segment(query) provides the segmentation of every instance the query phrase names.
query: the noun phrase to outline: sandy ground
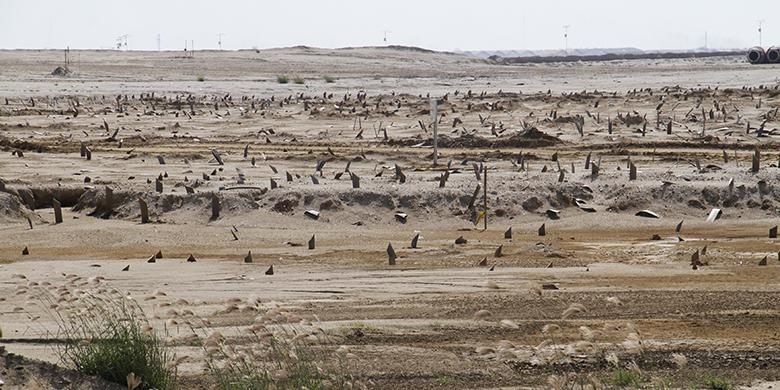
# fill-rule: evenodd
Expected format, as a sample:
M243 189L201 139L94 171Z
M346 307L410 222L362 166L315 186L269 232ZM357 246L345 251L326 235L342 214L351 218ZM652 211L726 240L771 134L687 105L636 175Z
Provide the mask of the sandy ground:
M237 329L251 325L260 311L284 311L288 323L321 330L330 337L325 349L349 348L348 371L372 388L542 388L551 386L550 377L575 373L611 385L613 353L621 367L637 363L645 383L697 389L712 374L754 388L776 388L779 377L780 247L767 233L778 222L778 86L776 66L749 66L740 58L505 66L444 53L381 49L328 50L297 48L253 52L198 52L195 59L180 58L180 53L76 52L75 74L64 79L47 75L60 63L61 52L0 51L0 175L6 190L0 193L0 322L7 351L56 363L56 353L47 337L56 327L33 294L44 282L79 290L104 284L133 295L183 358L179 368L187 387L203 386L203 354L185 327L170 327L186 310L239 341ZM438 166L433 166L428 93L439 98L441 147ZM64 223L54 224L53 197L62 203ZM142 225L138 197L148 204L151 222ZM488 229L474 223L487 200ZM704 221L712 208L723 209L716 222ZM755 148L760 149L758 172L750 172ZM388 265L388 243L398 255L395 265ZM642 209L658 213L659 219L636 216ZM146 260L160 249L164 256L152 265ZM90 161L79 155L82 144L92 152ZM212 198L219 200L219 217L212 216ZM693 271L690 258L698 250L700 262ZM320 211L319 220L304 216L306 210ZM583 305L575 314L563 315L571 305ZM290 75L290 84L277 83L278 75ZM557 219L551 219L547 209L561 210ZM587 155L600 172L586 168ZM632 163L636 168L636 180L628 180ZM249 250L255 262L242 263ZM305 246L315 235L316 249ZM355 189L349 175L361 178ZM410 241L419 232L417 249Z

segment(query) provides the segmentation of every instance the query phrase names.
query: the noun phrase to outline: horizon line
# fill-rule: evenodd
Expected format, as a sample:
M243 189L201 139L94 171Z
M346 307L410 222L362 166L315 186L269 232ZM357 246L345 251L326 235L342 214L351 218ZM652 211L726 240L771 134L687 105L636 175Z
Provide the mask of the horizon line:
M711 52L745 50L760 45L755 45L747 47L696 47L684 49L657 48L653 49L643 49L635 46L607 47L551 48L515 48L493 49L462 49L442 50L432 49L420 46L408 45L373 45L329 47L302 45L279 46L260 48L253 47L239 48L211 48L195 49L194 52L226 52L259 51L290 49L348 50L353 49L411 49L446 54L472 53L476 52L543 51L574 52L584 50L619 50L632 49L647 52L682 52L707 51ZM118 49L114 47L93 48L73 47L68 47L62 48L43 47L33 48L28 47L18 48L0 48L0 51L58 51L62 50L85 51L139 52L184 52L184 49L145 49L128 48Z

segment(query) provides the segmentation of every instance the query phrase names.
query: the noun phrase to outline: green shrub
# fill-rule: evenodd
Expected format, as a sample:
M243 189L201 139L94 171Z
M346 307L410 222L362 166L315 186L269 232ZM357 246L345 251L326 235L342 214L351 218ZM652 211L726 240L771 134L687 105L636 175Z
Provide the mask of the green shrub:
M143 311L136 301L127 297L115 290L99 289L96 293L89 290L80 292L77 299L70 303L57 304L57 298L48 290L43 290L36 296L48 307L52 308L48 313L57 323L58 333L55 337L64 341L57 348L60 359L66 364L84 374L96 376L118 384L126 385L128 375L132 373L142 381L138 389L152 389L167 390L176 388L175 356L164 342L152 329Z
M323 77L326 83L335 83L335 78L331 76L326 75Z
M305 80L303 78L296 76L294 79L294 83L300 85L301 85L305 84Z
M198 76L197 79L198 82L203 82L205 81L205 77L203 76Z
M280 84L285 84L289 83L289 79L288 76L284 75L279 75L281 76L277 76L277 82Z

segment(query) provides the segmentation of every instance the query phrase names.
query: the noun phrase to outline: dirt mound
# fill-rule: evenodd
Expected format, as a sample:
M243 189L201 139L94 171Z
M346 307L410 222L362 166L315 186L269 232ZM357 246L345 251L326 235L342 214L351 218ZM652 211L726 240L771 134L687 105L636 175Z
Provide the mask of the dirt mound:
M85 375L73 370L67 369L50 363L28 359L18 355L6 352L4 348L0 346L0 369L4 383L1 387L5 389L54 389L93 390L120 390L126 387L106 381L102 379Z
M48 208L52 207L52 199L56 199L65 207L70 207L75 206L80 196L87 190L83 187L79 186L60 186L49 185L43 186L22 187L18 186L6 188L6 192L17 197L27 208L32 209Z
M451 137L444 135L439 137L438 146L442 148L525 148L547 147L560 144L564 142L560 138L549 135L535 128L531 128L520 132L516 132L509 136L498 138L487 138L477 135L471 134L467 134L456 137ZM409 146L419 144L420 138L408 138L400 140L390 140L389 144L395 146ZM422 142L424 146L432 146L433 142L431 137Z
M767 185L742 185L731 188L725 185L703 185L678 183L668 187L662 186L647 188L615 185L603 188L600 195L604 206L609 210L616 211L637 210L635 209L668 207L676 209L688 208L695 212L712 207L720 208L755 209L767 211L775 210L776 205L774 200L780 198L780 192L774 187Z
M51 73L52 76L64 77L70 75L71 71L66 67L58 66L58 67L54 69Z
M5 151L10 150L15 150L32 151L40 153L45 152L49 150L49 148L41 144L24 140L15 139L11 139L6 137L0 136L0 148Z
M240 215L259 207L256 201L264 191L254 190L227 192L201 192L193 194L183 194L170 193L162 194L151 192L117 190L112 193L110 201L107 197L105 188L85 191L73 207L73 211L86 213L91 216L106 219L140 220L140 205L138 199L144 199L148 206L151 221L180 223L195 222L202 223L208 221L211 217L212 198L215 194L219 198L220 206L220 217Z
M40 220L40 217L36 214L24 204L19 196L6 192L0 192L0 223L5 223L23 221L29 218L34 221Z
M297 215L309 208L327 212L330 221L354 222L354 220L388 223L394 222L394 212L401 211L431 220L453 218L472 221L476 207L469 208L475 186L471 183L453 183L457 179L453 179L452 188L439 188L421 185L379 188L374 190L364 189L346 189L342 191L320 188L293 189L283 188L270 191L262 200L261 209L288 215ZM511 196L490 197L491 208L500 216L514 216L526 213L524 209L530 202L524 202L530 198L536 209L546 205L553 207L566 207L572 204L574 198L591 199L592 195L577 184L567 184L563 186L556 186L551 184L515 193ZM477 207L483 201L481 192L475 202Z

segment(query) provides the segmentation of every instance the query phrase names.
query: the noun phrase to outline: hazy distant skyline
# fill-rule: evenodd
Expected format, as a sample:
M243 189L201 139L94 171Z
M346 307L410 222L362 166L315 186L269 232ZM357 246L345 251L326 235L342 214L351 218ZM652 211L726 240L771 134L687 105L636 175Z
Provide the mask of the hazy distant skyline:
M780 0L750 0L723 2L697 0L683 1L663 0L634 2L613 0L572 1L560 0L538 1L461 0L435 1L396 0L392 1L348 0L335 2L311 0L266 1L134 0L122 2L110 0L0 0L0 49L63 48L67 46L76 49L115 48L117 37L128 34L128 50L157 50L157 35L163 50L182 50L186 41L195 40L195 49L216 49L222 32L222 49L268 48L301 45L330 48L351 46L402 45L417 46L437 50L564 49L564 25L570 25L568 48L593 48L636 47L642 49L690 49L704 46L706 32L710 48L738 48L758 45L758 23L763 18L763 42L765 47L774 44L780 45L780 22L772 22L772 17L780 13ZM388 42L382 41L387 30Z

